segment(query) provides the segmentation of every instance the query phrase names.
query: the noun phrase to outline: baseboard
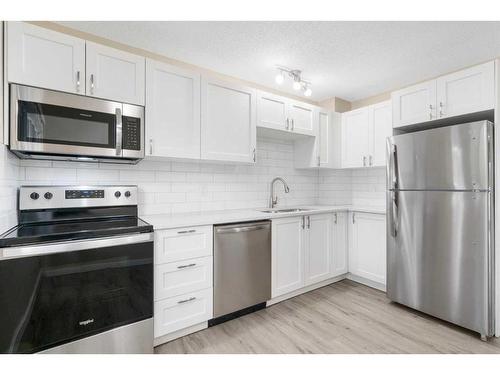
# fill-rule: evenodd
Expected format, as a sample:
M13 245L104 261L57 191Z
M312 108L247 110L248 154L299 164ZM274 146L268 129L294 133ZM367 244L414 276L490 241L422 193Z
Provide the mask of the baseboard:
M267 301L267 307L283 301L294 297L299 295L331 284L342 280L346 278L346 273L323 281L318 283L307 286L289 293L279 296Z
M386 285L381 283L377 282L371 280L351 273L348 273L346 278L348 279L367 286L386 292Z
M157 346L184 336L186 336L192 333L208 328L208 322L204 322L188 327L179 330L159 337L154 337L154 346Z

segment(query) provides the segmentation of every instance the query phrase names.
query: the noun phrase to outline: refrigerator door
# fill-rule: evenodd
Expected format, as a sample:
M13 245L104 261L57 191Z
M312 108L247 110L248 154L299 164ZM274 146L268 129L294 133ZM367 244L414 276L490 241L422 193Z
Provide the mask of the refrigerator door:
M493 334L492 309L492 292L493 288L490 270L493 265L491 250L490 217L490 193L479 192L411 191L388 192L387 281L387 295L392 300L437 317L489 336Z
M492 124L486 120L405 134L391 137L388 141L388 156L391 179L389 189L398 188L404 190L487 190L490 184L489 178L489 154L492 149L491 144Z

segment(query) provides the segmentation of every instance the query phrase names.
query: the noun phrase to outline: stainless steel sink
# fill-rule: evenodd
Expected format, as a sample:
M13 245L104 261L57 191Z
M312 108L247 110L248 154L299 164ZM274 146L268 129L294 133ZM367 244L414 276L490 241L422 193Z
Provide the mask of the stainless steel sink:
M260 210L260 212L269 213L289 213L306 211L310 211L310 209L300 208L285 208L281 209L272 209Z

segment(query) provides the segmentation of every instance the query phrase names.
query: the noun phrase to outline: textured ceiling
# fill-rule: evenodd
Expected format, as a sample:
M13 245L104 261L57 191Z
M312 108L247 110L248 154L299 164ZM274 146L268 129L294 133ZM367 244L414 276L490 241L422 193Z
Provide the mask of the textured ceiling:
M152 22L100 21L96 22L59 22L63 25L147 50L239 78L293 93L290 81L279 87L274 81L276 64L303 70L303 79L312 81L313 94L311 99L318 101L335 96L351 101L361 99L500 56L500 22L186 22Z

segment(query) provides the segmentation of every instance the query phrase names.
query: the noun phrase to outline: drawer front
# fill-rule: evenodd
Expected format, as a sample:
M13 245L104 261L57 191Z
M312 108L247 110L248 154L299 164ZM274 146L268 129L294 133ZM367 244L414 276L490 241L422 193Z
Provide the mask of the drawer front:
M204 290L186 294L179 296L155 302L154 311L154 327L155 337L159 337L172 332L200 323L207 321L213 317L213 293L212 288Z
M213 273L213 261L211 256L207 257L197 258L159 265L155 265L155 300L159 300L195 291L212 287Z
M212 254L213 243L212 226L200 226L198 227L188 227L157 231L155 235L155 264L160 264L213 255Z

